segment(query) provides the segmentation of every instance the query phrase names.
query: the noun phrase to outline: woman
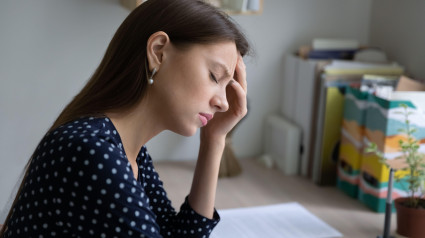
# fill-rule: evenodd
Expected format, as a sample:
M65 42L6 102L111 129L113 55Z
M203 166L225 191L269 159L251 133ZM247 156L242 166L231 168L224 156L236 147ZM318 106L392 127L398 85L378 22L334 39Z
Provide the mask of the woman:
M248 52L248 43L232 21L224 14L201 1L189 0L149 0L133 11L120 26L112 40L99 67L80 93L69 103L43 138L28 163L26 173L1 233L3 237L88 237L207 237L220 219L214 208L215 195L219 165L224 146L226 134L246 115L246 74L242 56ZM194 135L200 126L201 132L199 155L190 192L177 215L168 199L144 144L162 131L167 130L186 136Z

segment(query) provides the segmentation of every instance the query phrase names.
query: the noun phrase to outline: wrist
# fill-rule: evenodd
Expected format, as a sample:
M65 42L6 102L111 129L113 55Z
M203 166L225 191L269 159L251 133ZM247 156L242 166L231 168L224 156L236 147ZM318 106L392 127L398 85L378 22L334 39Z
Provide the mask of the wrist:
M226 135L211 134L201 130L200 139L201 144L216 145L220 145L224 146L225 144Z

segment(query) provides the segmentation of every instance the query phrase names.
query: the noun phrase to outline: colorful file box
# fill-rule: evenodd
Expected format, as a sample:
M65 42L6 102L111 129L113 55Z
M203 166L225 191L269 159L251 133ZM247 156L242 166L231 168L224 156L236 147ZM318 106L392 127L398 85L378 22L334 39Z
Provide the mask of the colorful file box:
M367 92L362 92L358 89L350 87L347 87L344 102L344 109L341 133L341 143L339 153L339 157L337 169L337 187L350 196L357 199L359 182L361 161L363 150L363 141L365 116L368 94Z
M424 123L425 119L424 114L409 101L387 100L369 94L365 118L365 125L364 138L365 144L372 142L376 143L379 149L387 159L394 159L402 155L399 148L399 139L405 140L407 136L400 134L399 129L405 128L405 119L404 115L399 113L405 110L399 105L403 103L408 106L408 111L413 113L409 118L411 125L419 129L414 135L415 139L420 140L422 153L425 146L425 128ZM388 186L389 170L385 165L380 162L378 157L372 153L363 153L361 162L358 199L373 210L377 212L384 212ZM395 172L394 176L400 178L400 181L394 183L392 197L394 199L398 197L407 195L408 185L406 181L408 178L408 171L399 170Z

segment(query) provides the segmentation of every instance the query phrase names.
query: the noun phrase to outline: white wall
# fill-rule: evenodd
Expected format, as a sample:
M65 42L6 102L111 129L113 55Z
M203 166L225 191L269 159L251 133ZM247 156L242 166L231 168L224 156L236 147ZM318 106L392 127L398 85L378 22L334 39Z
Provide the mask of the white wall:
M407 1L391 0L374 0L372 6L373 14L371 18L371 24L370 43L376 46L383 48L391 59L395 60L406 67L408 72L412 74L416 78L425 79L425 9L425 1L421 0L411 0Z
M22 169L41 138L65 104L72 98L90 76L99 62L114 32L129 12L120 7L116 0L80 0L66 1L50 0L28 1L2 0L0 4L0 149L0 210L2 209Z
M0 185L0 209L3 207L21 170L44 133L64 106L80 89L96 68L113 34L129 12L118 4L119 0L49 0L27 1L3 0L0 3ZM244 28L256 51L256 58L247 59L250 109L248 117L241 123L234 136L235 151L241 157L252 157L262 153L262 136L263 122L265 115L279 111L282 86L280 82L284 56L294 51L300 45L310 43L313 37L332 37L355 38L364 43L368 43L371 0L265 0L263 15L257 16L235 16L236 21ZM185 138L165 132L151 141L149 147L154 159L196 159L198 147L197 137Z

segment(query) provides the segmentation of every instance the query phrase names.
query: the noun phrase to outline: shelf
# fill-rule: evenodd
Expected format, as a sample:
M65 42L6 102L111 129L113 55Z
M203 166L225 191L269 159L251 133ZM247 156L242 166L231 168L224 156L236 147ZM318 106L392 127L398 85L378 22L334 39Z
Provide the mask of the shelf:
M262 14L263 8L263 4L264 0L241 0L237 1L233 0L205 0L205 1L210 3L210 4L220 8L221 9L225 12L230 15L258 15ZM256 8L256 10L248 10L242 11L241 9L245 8L249 8L249 7L252 3L252 6Z
M121 5L130 10L133 10L134 9L141 4L147 0L120 0Z
M254 11L246 10L248 11L243 11L231 9L222 8L221 6L225 7L226 6L231 6L233 7L242 9L242 5L246 5L243 7L246 8L248 4L249 1L254 1L252 0L243 0L239 5L235 4L228 5L230 4L228 2L232 1L233 4L235 0L204 0L214 6L218 7L228 14L231 15L258 15L262 14L263 8L263 4L264 0L257 0L258 8L256 9L259 9ZM130 10L134 9L141 4L147 0L120 0L121 5Z

